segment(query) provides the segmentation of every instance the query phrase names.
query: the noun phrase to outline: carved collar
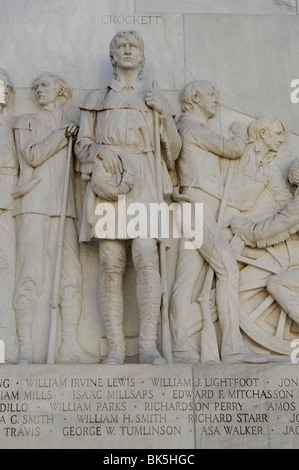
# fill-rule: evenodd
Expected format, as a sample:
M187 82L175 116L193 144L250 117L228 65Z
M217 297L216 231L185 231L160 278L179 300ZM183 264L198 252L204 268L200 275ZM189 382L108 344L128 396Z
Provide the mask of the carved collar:
M262 156L261 149L258 143L259 142L254 142L253 145L254 151L257 157L258 163L257 167L260 169L266 164L268 164L272 162L276 154L275 152L270 152L264 156Z
M203 125L204 126L208 126L208 123L206 119L202 116L189 111L185 111L181 116L178 124L182 124L195 123L199 123Z
M133 91L137 92L142 90L142 80L140 79L133 83L129 86L126 85L121 81L117 79L113 79L109 87L111 89L117 93L125 92L125 91L129 92Z
M8 112L4 106L2 113L0 113L0 121L5 122L9 117L10 116Z
M45 122L55 129L56 128L60 127L61 124L65 122L66 117L65 116L62 108L60 108L56 110L52 110L47 107L43 107L41 114L42 115Z

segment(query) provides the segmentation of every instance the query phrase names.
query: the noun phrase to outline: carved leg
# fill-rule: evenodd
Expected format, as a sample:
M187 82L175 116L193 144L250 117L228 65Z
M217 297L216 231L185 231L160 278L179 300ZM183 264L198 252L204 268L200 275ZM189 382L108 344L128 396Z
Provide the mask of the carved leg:
M90 363L94 363L99 362L99 359L90 354L78 343L77 338L77 328L79 321L81 313L81 309L76 306L61 306L62 324L62 343L59 352L62 362L71 362Z
M289 316L289 317L299 325L299 269L293 269L271 277L267 284L267 290L277 302Z
M48 236L50 232L48 222L50 218L35 214L26 214L17 216L16 222L17 244L16 269L16 286L14 296L14 306L16 313L16 319L19 342L19 363L32 363L33 357L32 328L36 311L36 303L44 288L46 255L47 251L46 247Z
M149 269L146 268L137 273L137 297L140 314L139 356L139 363L144 363L163 364L167 362L160 354L157 349L157 327L160 314L161 294L161 289L159 273L149 268Z
M123 317L124 313L123 296L123 277L125 269L126 259L126 242L117 240L101 240L99 245L100 267L100 293L99 302L107 339L108 343L108 357L102 361L102 364L123 364L125 359L125 340L123 328Z
M108 343L108 357L102 361L102 364L123 364L125 359L125 339L123 329L123 278L122 274L112 273L102 274L100 282L100 297L101 313L105 328L106 335Z
M16 363L18 356L18 348L15 342L16 340L16 320L15 311L13 307L13 301L15 286L16 247L15 232L15 218L12 216L11 211L0 210L0 289L0 338L5 342L5 359L7 362Z
M17 328L18 332L19 348L19 354L18 363L29 364L33 363L33 345L32 336L33 314L28 312L16 311Z
M156 239L144 239L140 238L133 241L132 246L132 257L137 277L137 298L140 317L139 354L139 362L143 363L164 364L166 361L157 350L157 327L160 314L161 298L161 285L159 269L159 262Z
M62 325L62 343L59 351L62 362L97 363L99 359L90 354L78 343L77 336L78 327L81 314L82 292L82 279L81 266L79 258L79 250L76 229L73 219L68 218L65 222L65 230L63 246L60 286L60 298ZM56 220L56 227L59 220Z
M196 299L192 302L193 293L196 292L196 286L197 280L204 264L204 260L197 250L187 250L184 248L186 239L182 238L180 242L178 258L176 269L175 281L173 286L170 304L170 315L169 313L173 350L173 359L174 363L186 363L199 364L199 354L192 346L189 340L187 329L189 318L192 316L200 318L201 315L200 306Z

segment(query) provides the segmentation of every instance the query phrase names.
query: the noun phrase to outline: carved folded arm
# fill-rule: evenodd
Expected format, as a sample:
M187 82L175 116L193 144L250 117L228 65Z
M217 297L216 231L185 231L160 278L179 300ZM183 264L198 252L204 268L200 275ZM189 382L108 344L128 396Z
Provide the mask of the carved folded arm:
M227 139L223 137L222 136L223 146L223 152L222 156L229 159L239 159L243 154L245 150L246 146L246 139L240 136L235 136L235 137L231 139Z
M241 157L245 150L246 146L246 140L245 136L236 135L232 138L226 138L218 134L205 126L201 126L198 132L194 128L194 139L197 145L201 148L207 151L215 154L221 157L232 159L237 159Z
M161 118L161 141L165 146L167 153L167 159L170 160L170 163L176 161L179 156L182 144L181 139L177 131L173 118L170 115L169 117Z
M96 143L95 133L96 111L90 111L82 110L81 113L79 129L77 140L75 146L75 153L79 160L83 164L93 164L101 148L100 144Z
M46 161L67 145L67 139L65 135L65 129L59 129L55 131L43 140L38 142L33 132L29 129L15 129L15 136L16 144L19 154L21 155L28 165L34 168L37 167Z
M234 234L239 235L242 240L249 246L269 246L283 241L289 238L291 234L295 233L299 228L299 198L297 197L291 201L278 211L272 216L266 219L256 223L246 217L238 216L231 221L231 229Z

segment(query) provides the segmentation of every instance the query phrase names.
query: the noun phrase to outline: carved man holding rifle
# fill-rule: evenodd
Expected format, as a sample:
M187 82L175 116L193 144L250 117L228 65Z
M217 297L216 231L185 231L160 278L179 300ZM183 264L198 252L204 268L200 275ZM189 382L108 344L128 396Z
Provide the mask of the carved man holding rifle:
M95 194L102 200L112 201L114 197L102 193L104 180L97 180L104 174L119 179L119 196L126 194L126 204L142 203L148 210L150 203L159 203L157 176L155 168L155 159L158 150L155 146L154 123L155 112L158 114L160 126L158 140L162 142L162 152L169 167L179 154L181 143L166 99L157 90L144 91L139 76L143 69L145 62L143 40L136 31L120 31L113 38L110 45L110 58L114 71L114 78L109 86L92 92L87 96L82 108L80 127L76 144L76 152L81 162L81 172L86 175L93 173L87 189L85 207L89 207L87 200ZM131 241L132 257L137 279L137 298L140 318L139 363L165 363L166 360L157 349L157 327L160 314L161 298L161 278L157 239L118 233L105 238L98 234L99 242L100 272L100 306L108 343L108 355L103 364L123 364L125 359L125 340L123 328L123 278L125 270L127 241ZM170 180L163 158L158 171L163 172L163 190L171 192ZM131 184L124 189L120 182L126 175L126 169L132 174ZM81 241L89 240L91 235L81 230ZM114 200L113 205L119 202Z
M57 260L58 236L62 211L62 202L66 177L66 169L68 141L76 136L78 127L66 117L63 111L63 104L71 95L65 81L56 75L45 71L33 82L33 88L42 110L36 113L20 116L14 126L14 130L20 167L20 173L17 185L14 189L17 243L16 288L14 297L20 350L19 362L28 363L33 362L34 352L32 337L33 324L39 298L46 289L49 272L53 278L58 262L61 267L59 271L58 296L62 319L62 344L60 348L61 361L96 362L95 358L86 352L76 340L77 328L81 312L81 296L82 280L78 239L75 223L77 217L75 204L72 167L70 168L67 203L65 209L61 257ZM51 305L51 291L47 304Z
M204 283L203 292L197 280L205 272L204 261L209 265L208 273L214 271L216 278L216 304L221 332L220 356L222 361L231 362L264 362L263 358L248 350L244 343L239 327L239 273L234 254L222 230L221 221L230 189L229 180L232 174L231 169L225 179L223 168L223 160L230 161L230 166L241 157L246 147L247 137L246 127L240 123L233 123L230 128L231 137L227 138L213 130L210 125L210 120L215 116L218 103L218 92L212 84L198 79L186 85L180 95L183 113L178 123L178 127L182 140L182 150L177 164L181 194L193 203L203 203L203 243L198 253L193 250L185 250L182 243L180 248L175 282L173 290L170 315L173 338L174 362L199 362L198 354L189 342L186 326L194 302L201 302L203 312L206 303L209 311L210 292L212 285L208 286ZM204 325L201 341L201 362L215 362L219 362L218 347L213 324L206 329L209 318L209 312L203 320ZM205 335L209 336L209 341L205 341Z

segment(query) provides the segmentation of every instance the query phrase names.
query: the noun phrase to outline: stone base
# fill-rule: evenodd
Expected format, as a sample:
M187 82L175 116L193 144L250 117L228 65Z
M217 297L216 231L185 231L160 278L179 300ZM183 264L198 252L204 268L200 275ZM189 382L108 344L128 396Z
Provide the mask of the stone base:
M0 368L0 449L215 449L252 449L299 448L299 365L285 364L250 365L244 364L223 364L208 366L172 365L168 366L130 365L108 367L103 365L13 365L2 364Z

